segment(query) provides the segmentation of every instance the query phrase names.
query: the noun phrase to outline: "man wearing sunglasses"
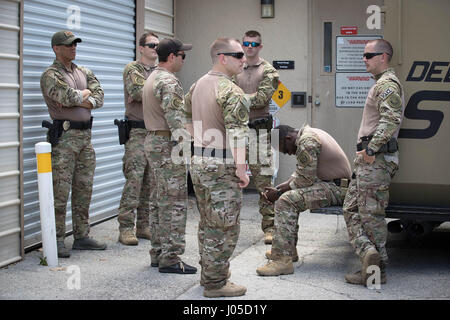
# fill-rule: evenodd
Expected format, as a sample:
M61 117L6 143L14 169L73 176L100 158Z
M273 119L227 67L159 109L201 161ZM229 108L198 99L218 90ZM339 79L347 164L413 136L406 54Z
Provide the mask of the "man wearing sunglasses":
M71 249L82 250L104 250L107 245L90 238L89 209L92 193L94 173L96 162L94 149L91 143L91 135L92 121L91 110L102 107L104 100L104 92L97 78L89 69L77 65L72 62L76 56L77 44L83 42L70 31L59 31L52 36L51 44L56 57L53 64L42 73L40 82L42 94L47 105L50 116L53 121L48 133L48 139L52 144L52 170L58 257L63 258L70 258L70 250L66 248L64 242L66 230L66 210L69 193L72 192L72 216L74 241Z
M353 274L346 275L346 281L353 284L367 285L367 281L371 274L367 270L370 265L380 267L381 283L386 283L386 267L388 259L386 250L387 228L385 218L385 209L388 205L390 182L398 168L399 159L398 154L397 138L403 118L404 108L403 88L393 69L388 67L393 54L393 49L388 41L380 39L368 42L365 48L363 58L366 68L375 78L376 82L369 92L364 109L357 140L357 151L355 160L353 177L344 201L343 210L350 241L362 263L362 269Z
M209 72L192 85L186 97L186 109L191 109L194 138L194 156L192 157L191 172L200 218L198 233L200 264L202 269L200 283L204 288L204 297L240 296L245 294L246 288L228 281L230 275L229 262L237 243L240 229L240 211L242 204L242 189L250 183L246 172L245 153L246 141L248 133L248 112L249 102L242 89L233 83L232 77L243 71L245 57L240 43L237 39L227 38L219 38L212 43L210 50L213 67Z
M187 207L187 187L186 164L176 164L172 159L172 150L178 141L172 140L176 133L185 131L187 116L184 106L184 94L182 86L174 73L180 71L184 63L185 51L192 50L192 45L183 43L177 39L166 38L160 41L156 49L159 61L158 67L151 73L145 83L143 91L143 113L147 133L144 144L145 154L150 167L150 183L152 187L150 199L150 234L152 249L150 250L151 266L159 268L160 273L194 274L198 269L183 262L179 256L185 252L185 235Z
M256 130L256 137L259 140L254 142L250 141L248 146L260 146L266 149L262 152L255 148L248 151L247 157L255 186L260 195L259 204L259 211L262 217L261 227L265 235L265 244L272 244L274 224L274 209L273 205L267 201L263 195L267 188L273 187L272 181L273 171L271 167L272 159L270 132L273 124L272 118L269 112L269 105L273 94L278 87L279 75L273 66L258 55L263 47L261 36L258 31L251 30L246 32L243 38L243 48L247 60L243 72L236 76L236 84L241 87L245 93L251 94L251 99L249 127ZM266 156L261 160L262 154ZM255 135L250 135L250 139Z
M144 122L142 100L142 93L146 79L156 67L157 54L156 49L159 42L158 36L153 33L149 32L143 34L139 40L139 49L141 56L139 60L131 62L126 66L123 73L126 126L128 140L125 144L125 151L123 159L123 171L126 181L124 186L118 211L119 233L119 242L125 245L138 245L138 238L142 238L150 240L149 213L150 207L149 203L150 197L150 169L144 151L144 143L147 132Z

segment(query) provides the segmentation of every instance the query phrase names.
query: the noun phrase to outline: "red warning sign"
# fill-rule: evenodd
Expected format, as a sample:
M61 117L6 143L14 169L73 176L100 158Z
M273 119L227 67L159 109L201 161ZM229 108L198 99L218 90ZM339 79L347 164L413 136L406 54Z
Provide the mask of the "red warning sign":
M356 35L358 33L357 30L357 26L341 26L341 35Z

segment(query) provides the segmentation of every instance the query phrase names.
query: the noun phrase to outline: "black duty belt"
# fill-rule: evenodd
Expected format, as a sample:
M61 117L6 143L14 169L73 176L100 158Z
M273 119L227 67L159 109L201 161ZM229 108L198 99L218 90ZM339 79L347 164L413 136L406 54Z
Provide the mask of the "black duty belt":
M391 138L388 142L381 147L376 153L393 153L397 151L398 151L398 142L396 138ZM357 151L361 151L367 148L367 147L371 140L373 136L363 136L365 137L361 137L361 142L357 144Z
M128 122L130 126L130 128L140 128L144 129L146 128L145 126L145 122L143 121L138 121L128 120Z
M230 149L218 149L210 148L198 147L194 147L193 150L193 155L205 157L216 157L224 159L233 159L233 157Z
M90 121L80 121L64 120L60 120L56 119L52 121L55 122L53 123L62 125L63 129L66 131L70 129L87 130L92 128L93 117L91 117Z

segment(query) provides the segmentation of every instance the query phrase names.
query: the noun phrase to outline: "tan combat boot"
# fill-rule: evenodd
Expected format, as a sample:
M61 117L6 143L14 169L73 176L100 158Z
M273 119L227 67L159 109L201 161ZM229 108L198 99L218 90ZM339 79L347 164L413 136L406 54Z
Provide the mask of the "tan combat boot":
M204 289L203 295L206 297L210 298L223 297L228 297L241 296L245 294L247 289L243 286L237 285L229 281L227 281L225 285L223 287L216 289Z
M120 233L119 238L119 242L125 245L136 245L138 244L138 240L135 235L133 230L132 230L126 229L128 230L121 230Z
M267 244L272 244L273 238L273 232L272 230L270 231L266 231L265 234L264 243Z
M257 268L257 274L261 276L274 276L292 274L294 273L292 258L288 256L282 256L274 260L270 260L265 266Z
M351 274L347 274L345 277L346 281L351 284L362 285L366 286L366 282L364 282L362 277L362 273L361 271L357 271L357 272ZM387 280L386 273L383 271L381 271L380 279L380 283L382 284L386 284Z
M228 270L228 273L226 279L227 281L231 276L231 270ZM204 286L204 281L202 277L200 281L200 286Z
M150 228L148 227L146 228L137 228L136 232L136 236L137 238L141 238L149 240L151 239L150 236Z
M292 258L292 262L298 262L299 260L299 258L297 250L295 250L295 252L293 254ZM273 260L273 259L272 255L271 250L267 250L265 255L269 260Z
M380 267L381 257L378 251L374 248L369 248L365 253L362 260L362 265L361 274L363 282L364 283L366 283L368 278L371 274L367 274L367 271L368 267L374 265Z

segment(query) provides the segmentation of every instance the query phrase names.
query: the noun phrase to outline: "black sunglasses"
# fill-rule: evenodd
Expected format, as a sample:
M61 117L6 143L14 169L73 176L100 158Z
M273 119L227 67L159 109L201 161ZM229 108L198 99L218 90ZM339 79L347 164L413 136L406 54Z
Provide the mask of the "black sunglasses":
M74 42L70 44L65 44L64 46L69 48L72 47L77 47L77 42Z
M223 53L217 53L217 55L223 54L223 55L227 56L231 56L237 59L242 59L244 56L244 52L225 52Z
M186 54L184 53L180 54L182 53L174 53L175 56L181 56L183 60L185 60Z
M146 46L153 49L157 47L159 45L156 43L147 43L143 45L145 47Z
M247 47L251 47L250 46L254 48L255 47L261 46L259 45L261 44L257 42L253 42L245 41L243 42L243 46Z
M368 60L369 60L376 56L381 55L385 52L377 52L375 53L364 53L363 56L364 57Z

